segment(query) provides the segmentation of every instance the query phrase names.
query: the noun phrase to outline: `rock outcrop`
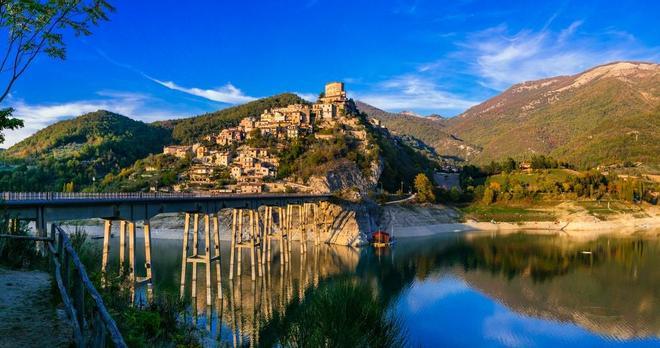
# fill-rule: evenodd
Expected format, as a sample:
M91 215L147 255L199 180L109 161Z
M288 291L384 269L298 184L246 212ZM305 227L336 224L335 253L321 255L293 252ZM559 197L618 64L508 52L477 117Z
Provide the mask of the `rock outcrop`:
M314 193L346 193L350 191L355 191L358 195L357 200L365 196L368 191L374 190L382 171L382 161L375 161L371 164L369 176L365 176L360 170L355 162L345 159L333 163L331 167L327 168L324 175L318 175L310 177L308 184ZM348 197L344 197L353 200L355 199Z

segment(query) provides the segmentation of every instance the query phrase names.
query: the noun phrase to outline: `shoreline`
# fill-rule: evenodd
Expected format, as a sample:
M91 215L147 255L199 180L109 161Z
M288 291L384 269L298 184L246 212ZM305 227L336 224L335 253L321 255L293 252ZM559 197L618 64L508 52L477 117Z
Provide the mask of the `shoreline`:
M514 223L504 222L496 223L471 221L462 223L445 223L400 227L394 227L394 238L400 239L431 236L446 233L485 232L527 232L556 234L561 233L574 237L604 235L610 235L614 234L624 236L641 233L660 237L660 218L643 218L631 222L627 220L600 221L590 222L553 222L549 221L541 222L526 222Z

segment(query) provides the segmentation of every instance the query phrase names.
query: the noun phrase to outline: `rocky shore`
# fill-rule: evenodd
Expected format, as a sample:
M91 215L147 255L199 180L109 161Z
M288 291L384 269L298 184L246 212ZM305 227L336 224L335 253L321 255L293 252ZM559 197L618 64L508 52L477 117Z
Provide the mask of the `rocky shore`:
M572 236L591 236L599 234L628 234L644 232L655 234L660 227L660 210L655 207L647 207L645 217L637 217L631 214L622 214L603 220L583 212L562 213L563 209L555 208L558 218L552 221L502 222L493 221L489 222L470 220L462 221L462 214L454 208L442 205L399 204L380 206L371 202L356 202L342 201L330 203L321 203L319 221L321 239L325 243L358 247L367 244L369 235L377 230L384 230L399 238L421 237L447 233L456 233L472 231L492 231L499 232L532 231L536 233L562 233ZM151 219L153 238L170 239L181 239L183 228L183 214L163 214ZM71 224L64 224L65 229L72 232L76 230L76 225L81 226L93 238L101 237L103 232L102 222L98 220L89 220ZM230 211L222 211L220 219L220 236L222 240L230 240ZM294 215L294 227L298 224L298 217ZM112 232L117 234L118 228L116 223ZM296 233L292 236L296 241L300 235ZM136 237L141 238L139 230ZM138 221L137 228L142 227ZM309 233L309 239L314 237Z

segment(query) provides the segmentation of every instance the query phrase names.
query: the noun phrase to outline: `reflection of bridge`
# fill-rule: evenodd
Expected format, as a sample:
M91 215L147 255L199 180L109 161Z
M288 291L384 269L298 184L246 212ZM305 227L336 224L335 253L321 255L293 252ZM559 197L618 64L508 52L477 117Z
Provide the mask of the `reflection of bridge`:
M279 241L280 250L285 251L284 260L288 262L292 239L295 232L301 241L301 252L305 254L310 234L316 244L320 243L320 230L328 227L320 223L320 211L319 202L329 200L331 195L289 194L262 194L254 195L232 194L138 193L19 193L5 192L1 194L2 204L6 214L13 219L35 221L38 236L47 236L47 222L96 218L105 219L102 268L106 272L109 257L112 223L119 222L120 256L120 268L123 269L128 255L128 271L133 284L146 283L150 290L152 281L151 256L151 234L150 219L157 215L165 213L185 213L181 283L182 292L185 284L187 264L204 264L207 290L207 303L211 304L211 264L215 262L218 284L220 283L219 212L228 208L233 210L231 226L230 278L233 278L235 258L237 273L240 277L243 251L248 249L251 266L251 279L255 280L257 265L271 261L272 240ZM146 277L135 277L136 225L137 221L142 221L144 238ZM205 248L200 251L201 226L205 227L203 237ZM192 267L193 283L197 277L197 267ZM222 293L218 285L217 297L221 297ZM188 245L191 233L192 245Z
M237 347L260 346L260 330L277 315L284 316L289 305L295 301L302 301L307 290L318 287L321 281L339 274L355 272L359 259L359 251L348 247L328 245L316 245L304 253L297 247L287 256L279 252L278 246L274 244L274 252L281 255L270 262L257 265L260 275L254 282L249 275L235 276L233 280L223 280L223 295L208 306L204 299L207 290L202 283L191 283L189 278L185 286L197 290L188 292L186 296L191 296L193 321L200 330L204 326L213 341L220 341L219 346L223 346L223 341L231 339L230 345ZM223 272L227 271L228 262L223 260ZM286 263L285 257L290 257Z

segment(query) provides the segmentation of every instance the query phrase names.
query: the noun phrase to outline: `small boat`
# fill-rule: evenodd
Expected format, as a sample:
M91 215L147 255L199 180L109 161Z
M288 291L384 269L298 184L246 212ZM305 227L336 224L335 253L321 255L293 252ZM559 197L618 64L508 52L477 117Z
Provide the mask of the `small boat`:
M390 245L393 243L393 239L390 235L390 234L384 231L380 230L378 230L372 234L370 242L374 247L379 248L385 247Z

